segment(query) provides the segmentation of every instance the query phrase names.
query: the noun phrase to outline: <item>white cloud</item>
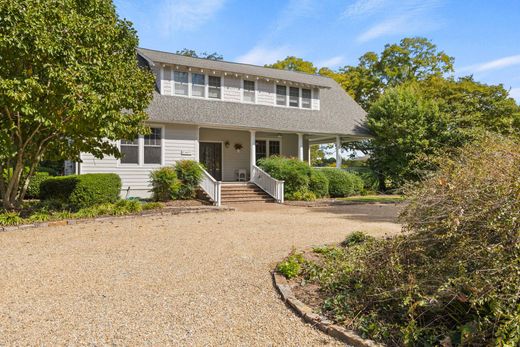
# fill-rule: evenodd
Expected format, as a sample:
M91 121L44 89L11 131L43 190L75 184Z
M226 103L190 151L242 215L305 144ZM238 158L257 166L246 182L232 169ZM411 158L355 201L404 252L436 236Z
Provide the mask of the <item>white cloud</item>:
M520 87L516 88L511 88L510 92L509 90L509 94L512 98L516 99L520 104Z
M277 17L275 21L271 31L268 35L273 35L292 25L297 19L314 15L317 10L316 4L317 4L315 0L291 0L280 13Z
M434 29L439 26L439 22L434 19L432 14L432 10L437 8L442 5L443 0L404 0L398 3L392 2L381 4L382 8L390 14L379 22L375 24L357 37L357 42L366 42L381 37L391 35L407 35Z
M163 4L158 7L162 9L160 16L162 30L163 30L168 34L178 30L183 30L187 31L195 29L206 23L209 20L222 8L226 0L164 0Z
M258 65L271 64L277 61L285 58L289 55L295 55L295 52L288 47L284 46L273 48L268 47L264 46L257 46L252 49L246 53L236 58L235 61L243 63Z
M505 57L490 61L464 67L458 69L458 72L483 72L487 71L500 69L505 68L516 65L520 65L520 54L516 55Z
M358 0L348 6L344 13L345 16L352 17L357 17L362 16L371 15L384 8L388 1L386 0Z
M331 68L339 66L344 61L344 57L342 56L336 56L320 61L317 62L316 66L321 67L327 67Z

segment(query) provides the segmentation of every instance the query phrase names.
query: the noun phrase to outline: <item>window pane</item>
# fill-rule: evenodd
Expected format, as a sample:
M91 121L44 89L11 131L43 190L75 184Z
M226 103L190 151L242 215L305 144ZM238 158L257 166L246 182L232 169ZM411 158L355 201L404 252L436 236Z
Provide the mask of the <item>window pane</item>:
M161 138L162 128L151 128L151 133L144 136L144 164L161 164Z
M208 93L208 97L220 99L221 97L221 86L220 88L221 82L221 78L218 76L209 76L208 82L209 86Z
M161 146L157 147L145 146L144 149L144 163L147 164L161 164Z
M289 106L294 107L299 107L299 88L291 87L290 86L289 94L290 92L289 99Z
M122 156L121 160L119 161L123 164L138 164L138 151L139 147L136 145L125 145L121 144L120 149Z
M280 142L278 141L269 141L269 155L271 156L276 155L280 155Z
M183 95L187 96L188 94L188 73L186 72L181 72L175 71L174 74L174 78L175 94L179 95Z
M267 157L267 150L266 141L261 140L257 140L259 141L256 141L255 149L256 155L256 161L260 160L259 159Z
M205 97L205 75L201 74L192 74L192 96L197 97Z
M309 89L302 89L302 107L305 108L311 108L311 90Z
M277 85L276 88L276 104L279 105L285 106L286 104L286 99L287 87L285 86Z
M253 81L249 81L245 80L244 83L244 90L247 91L254 91L255 89L255 82Z

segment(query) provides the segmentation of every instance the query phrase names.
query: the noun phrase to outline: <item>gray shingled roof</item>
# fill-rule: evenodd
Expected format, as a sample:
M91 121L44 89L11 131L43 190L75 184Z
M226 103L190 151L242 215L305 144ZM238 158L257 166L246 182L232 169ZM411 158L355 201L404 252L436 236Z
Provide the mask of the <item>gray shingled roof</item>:
M263 129L267 130L361 136L367 136L368 132L364 124L366 113L335 81L327 77L249 65L187 57L169 53L155 51L139 48L138 53L150 62L172 64L237 73L290 81L320 86L320 110L305 110L254 104L249 104L162 95L155 93L153 100L148 109L150 120L155 121L177 122L193 124Z

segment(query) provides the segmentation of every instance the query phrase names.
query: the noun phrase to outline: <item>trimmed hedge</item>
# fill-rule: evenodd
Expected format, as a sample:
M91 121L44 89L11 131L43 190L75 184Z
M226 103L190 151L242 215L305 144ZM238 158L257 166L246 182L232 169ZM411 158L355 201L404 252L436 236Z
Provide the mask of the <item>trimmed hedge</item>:
M325 174L319 170L315 169L312 169L311 172L309 184L309 190L314 193L318 197L326 197L329 193L329 180Z
M121 178L116 174L111 173L109 174L93 174L75 175L49 178L40 184L40 198L43 200L59 200L69 205L72 209L76 210L102 203L113 203L119 200L121 188Z
M363 180L355 174L346 172L338 169L327 168L325 169L321 169L321 172L328 178L329 182L329 195L332 197L344 197L362 193L364 184Z
M272 156L272 157L260 159L258 164L261 168L274 178L280 180L284 180L285 198L290 198L297 192L304 192L308 191L310 178L311 169L308 164L295 158L285 158L277 156Z
M28 198L39 199L40 197L40 184L51 177L48 172L38 172L30 179L29 184L26 193L25 197Z

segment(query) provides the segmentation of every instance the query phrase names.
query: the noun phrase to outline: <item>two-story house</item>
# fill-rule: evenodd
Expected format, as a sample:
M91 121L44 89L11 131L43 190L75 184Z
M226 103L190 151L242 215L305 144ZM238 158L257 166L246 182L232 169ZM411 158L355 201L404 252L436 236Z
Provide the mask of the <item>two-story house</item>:
M152 102L148 109L151 134L139 137L131 141L120 141L118 145L123 158L106 157L101 160L85 153L81 155L81 162L76 164L76 173L114 172L121 176L123 187L122 196L150 197L149 175L152 170L185 159L199 160L208 169L202 187L217 204L221 201L221 182L249 181L259 186L278 201L283 200L283 184L272 179L256 166L258 160L266 156L279 155L310 160L310 144L339 143L366 138L367 132L363 124L365 112L334 80L321 76L244 64L195 58L142 48L137 51L139 63L150 68L156 76L156 91ZM341 157L337 151L337 166L341 165Z

